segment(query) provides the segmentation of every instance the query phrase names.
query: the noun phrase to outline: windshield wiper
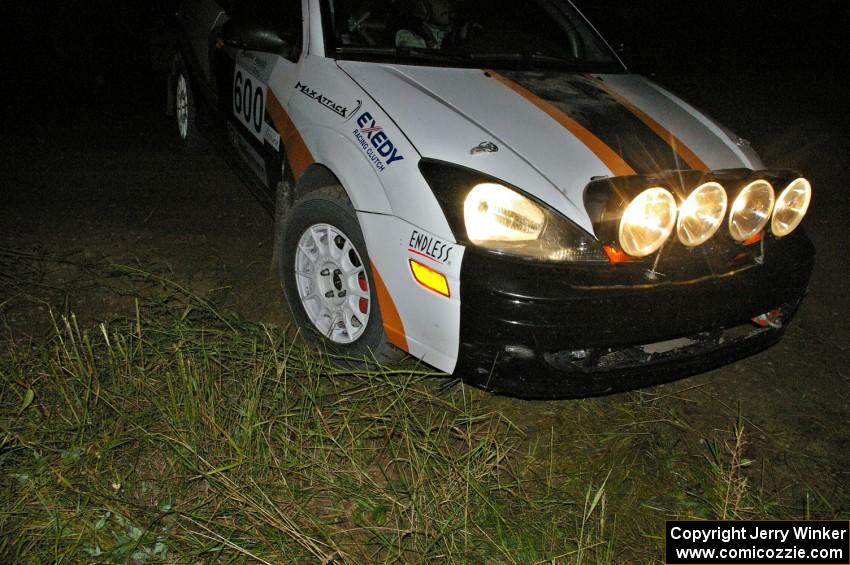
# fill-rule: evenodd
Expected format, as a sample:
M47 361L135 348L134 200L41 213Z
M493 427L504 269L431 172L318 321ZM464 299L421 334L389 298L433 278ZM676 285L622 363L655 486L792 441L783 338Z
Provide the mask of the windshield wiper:
M343 56L348 55L387 58L413 59L419 61L437 62L442 63L450 62L459 63L468 62L468 60L457 54L444 52L436 50L424 50L420 48L410 47L397 47L393 48L375 47L355 47L347 46L345 47L337 47L335 51L339 55Z
M553 63L566 64L576 66L581 62L575 56L567 56L553 55L541 53L531 53L529 58L533 61L549 62Z
M529 66L540 66L564 68L573 70L581 66L583 62L573 57L534 52L507 51L503 52L478 52L462 53L419 48L415 47L381 47L343 46L335 48L336 53L341 56L372 57L393 60L411 60L436 63L452 63L464 66L477 65L483 62L507 62Z
M560 67L568 67L572 69L580 66L580 61L574 57L570 57L537 53L520 52L496 52L490 53L484 52L467 54L470 60L480 62L484 61L505 62L512 62L528 64L540 63L553 64Z

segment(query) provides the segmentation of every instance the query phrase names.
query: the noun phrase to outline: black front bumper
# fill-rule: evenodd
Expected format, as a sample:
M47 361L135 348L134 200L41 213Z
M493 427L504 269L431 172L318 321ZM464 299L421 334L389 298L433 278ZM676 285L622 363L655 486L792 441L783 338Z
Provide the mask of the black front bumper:
M461 345L455 374L468 382L494 392L529 398L575 397L605 394L675 380L721 366L769 347L781 339L782 327L758 327L751 319L772 311L774 326L788 323L805 293L814 261L814 248L802 232L788 238L742 249L735 257L718 262L709 252L702 256L676 257L656 268L666 275L654 281L647 278L647 264L586 267L522 262L471 249L465 254L461 277Z

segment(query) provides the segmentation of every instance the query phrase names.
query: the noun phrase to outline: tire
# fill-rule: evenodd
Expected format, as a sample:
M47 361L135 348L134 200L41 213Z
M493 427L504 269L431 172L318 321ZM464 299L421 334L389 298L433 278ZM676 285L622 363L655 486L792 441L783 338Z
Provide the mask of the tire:
M278 265L281 284L294 321L306 339L326 348L335 364L349 367L362 365L359 361L385 363L400 359L405 354L390 344L385 334L374 280L363 236L353 208L343 188L336 185L314 190L296 201L287 214L282 226L280 259Z
M193 146L198 140L198 134L195 123L196 117L196 109L192 92L190 79L182 58L178 56L175 60L172 74L169 78L169 102L170 114L173 120L172 129L179 143L187 148Z

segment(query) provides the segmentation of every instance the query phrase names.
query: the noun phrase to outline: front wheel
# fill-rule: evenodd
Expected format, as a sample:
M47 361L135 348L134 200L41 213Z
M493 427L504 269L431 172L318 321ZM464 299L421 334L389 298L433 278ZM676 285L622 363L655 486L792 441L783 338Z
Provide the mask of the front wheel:
M382 363L400 358L402 353L389 343L384 332L377 294L364 239L354 211L342 187L332 186L315 190L296 202L284 220L279 271L284 292L295 322L309 340L323 343L334 353L350 359L373 358Z

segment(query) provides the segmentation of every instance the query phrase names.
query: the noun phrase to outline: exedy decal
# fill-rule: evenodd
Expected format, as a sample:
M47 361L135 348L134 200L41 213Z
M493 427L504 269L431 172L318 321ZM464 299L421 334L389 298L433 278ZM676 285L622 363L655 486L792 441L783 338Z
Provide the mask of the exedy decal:
M435 237L414 230L411 235L408 251L433 260L440 263L445 263L449 261L451 257L451 252L455 250L453 245L442 241Z
M384 131L383 126L377 125L376 121L369 112L364 112L357 120L357 126L353 131L353 135L370 160L379 172L383 172L390 164L405 159L399 153L397 148Z
M325 96L316 90L304 84L299 81L296 85L295 88L305 95L324 107L332 111L343 118L349 117L347 106L342 105L335 102L331 99ZM363 103L358 100L357 105L354 110L355 113Z

